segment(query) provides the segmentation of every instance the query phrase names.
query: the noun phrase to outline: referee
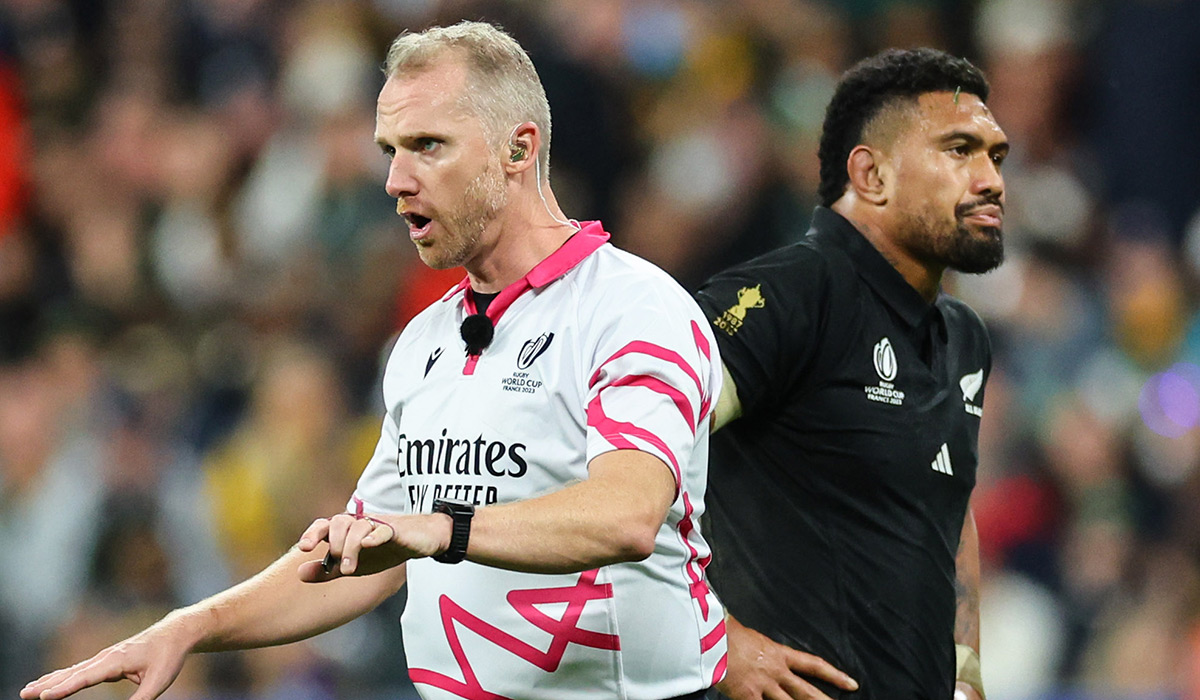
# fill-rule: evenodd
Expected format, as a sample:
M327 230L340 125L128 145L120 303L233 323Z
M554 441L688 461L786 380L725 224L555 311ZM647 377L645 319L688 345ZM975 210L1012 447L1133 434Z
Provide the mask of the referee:
M976 700L983 697L978 650L978 540L968 502L975 480L984 388L991 365L989 338L973 310L939 290L944 269L981 274L1001 264L1004 193L1000 167L1009 145L985 104L989 84L971 63L935 50L887 51L858 64L843 76L827 109L820 146L821 203L803 240L718 274L697 295L715 331L727 375L714 424L734 421L713 437L707 527L715 552L709 576L728 609L729 659L727 678L717 687L729 698L867 698L875 700Z

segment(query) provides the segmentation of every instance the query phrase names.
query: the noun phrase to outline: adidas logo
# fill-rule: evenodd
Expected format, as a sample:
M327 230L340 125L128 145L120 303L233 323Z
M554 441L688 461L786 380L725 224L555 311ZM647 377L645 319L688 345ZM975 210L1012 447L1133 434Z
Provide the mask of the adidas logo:
M943 443L937 455L931 464L931 468L935 471L948 475L953 475L953 471L947 443Z

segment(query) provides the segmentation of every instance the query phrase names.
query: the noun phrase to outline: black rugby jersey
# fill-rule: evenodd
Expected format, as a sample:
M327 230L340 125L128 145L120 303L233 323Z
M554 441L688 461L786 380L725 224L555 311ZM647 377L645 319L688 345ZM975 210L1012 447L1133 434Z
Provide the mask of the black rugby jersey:
M946 700L954 694L955 557L975 474L983 389L990 367L990 344L982 321L965 304L943 293L930 305L847 220L829 209L818 208L806 238L715 276L698 292L698 301L713 324L721 355L735 382L744 415L713 435L706 530L715 551L709 577L732 615L775 640L825 658L861 683L855 694L815 682L829 696L881 700Z

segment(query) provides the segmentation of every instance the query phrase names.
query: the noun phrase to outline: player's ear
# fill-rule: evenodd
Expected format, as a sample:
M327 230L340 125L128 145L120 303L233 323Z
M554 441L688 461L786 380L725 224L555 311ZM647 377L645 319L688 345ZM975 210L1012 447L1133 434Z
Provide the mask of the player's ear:
M860 144L851 151L846 162L850 187L853 188L858 198L876 205L881 205L887 203L889 172L882 154L869 146Z

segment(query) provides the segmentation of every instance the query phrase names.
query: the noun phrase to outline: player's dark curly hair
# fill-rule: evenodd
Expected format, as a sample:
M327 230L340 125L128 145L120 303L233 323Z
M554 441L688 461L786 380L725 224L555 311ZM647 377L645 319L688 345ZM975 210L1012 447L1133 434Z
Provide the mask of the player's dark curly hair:
M843 75L826 110L819 147L820 181L818 192L822 205L829 206L842 196L848 183L847 160L852 149L860 143L866 126L887 106L898 99L915 99L924 93L960 90L986 101L989 91L989 84L981 71L968 61L935 49L920 48L909 50L889 50L859 62Z

